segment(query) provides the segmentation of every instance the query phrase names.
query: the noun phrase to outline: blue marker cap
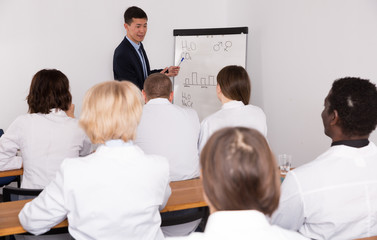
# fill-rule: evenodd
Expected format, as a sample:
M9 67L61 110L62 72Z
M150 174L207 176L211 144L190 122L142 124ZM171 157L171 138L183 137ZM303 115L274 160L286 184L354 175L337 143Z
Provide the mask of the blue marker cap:
M181 60L178 65L179 67L180 65L184 59L184 58L183 56Z

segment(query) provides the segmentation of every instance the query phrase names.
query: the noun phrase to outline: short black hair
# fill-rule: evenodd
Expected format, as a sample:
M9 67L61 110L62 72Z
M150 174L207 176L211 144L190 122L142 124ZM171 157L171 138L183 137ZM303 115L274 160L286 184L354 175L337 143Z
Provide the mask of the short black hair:
M339 123L343 133L348 136L361 136L368 135L376 128L377 122L377 92L376 85L365 79L350 77L345 77L334 81L328 97L329 107L329 114L335 110L337 111L340 119Z
M132 21L133 21L132 18L137 18L144 19L148 20L147 14L140 8L136 6L131 6L125 11L124 16L124 22L129 25L131 25Z

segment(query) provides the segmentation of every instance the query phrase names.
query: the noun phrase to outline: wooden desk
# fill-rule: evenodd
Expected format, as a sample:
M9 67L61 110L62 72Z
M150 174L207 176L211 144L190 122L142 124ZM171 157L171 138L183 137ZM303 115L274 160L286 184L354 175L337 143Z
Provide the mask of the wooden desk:
M20 200L22 201L18 201L10 202L0 203L0 236L4 236L22 233L26 232L22 227L19 222L18 218L18 214L21 210L25 204L32 200ZM68 226L68 222L69 221L65 220L63 222L55 226L54 228L64 227Z
M0 177L4 177L15 176L23 175L23 170L22 168L20 169L11 170L5 171L0 171Z
M170 184L172 191L172 193L169 199L165 208L160 212L164 212L180 210L192 208L207 206L202 194L202 184L200 179L194 179L188 180L175 182L171 182ZM0 236L12 235L13 234L18 234L26 232L19 223L18 216L19 213L25 204L32 200L21 200L12 202L0 203ZM63 222L55 226L54 228L64 227L68 226L68 221L64 220Z
M175 211L180 210L200 207L207 206L207 204L204 200L203 194L203 188L202 183L200 179L194 179L190 180L180 181L169 183L172 190L172 193L165 207L161 212Z

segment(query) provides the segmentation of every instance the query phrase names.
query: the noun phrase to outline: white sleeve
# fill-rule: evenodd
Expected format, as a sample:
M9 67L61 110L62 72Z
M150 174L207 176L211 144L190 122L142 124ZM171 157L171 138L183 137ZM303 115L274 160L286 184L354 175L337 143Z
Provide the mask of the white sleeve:
M267 137L267 121L265 113L264 114L263 110L261 110L263 118L263 125L264 125L262 134L263 134L266 139Z
M57 172L56 177L42 192L39 196L32 201L26 204L21 211L18 216L21 224L25 230L33 234L38 235L42 234L50 230L54 226L58 224L64 220L67 215L67 211L64 205L64 192L63 194L64 172L63 168L65 163L63 162L59 171Z
M279 206L277 210L273 214L271 218L271 222L286 229L297 231L303 225L305 221L304 210L304 205L300 187L295 174L293 170L287 174L287 175L281 187L281 194Z
M22 167L22 159L20 156L16 156L17 152L20 148L21 143L20 136L22 136L22 124L17 118L8 128L4 134L4 135L0 137L0 170L3 171L15 169L18 169Z
M162 203L159 208L160 211L165 208L166 205L171 194L170 181L170 173L168 161L167 159L164 159L164 163L160 166L164 168L163 173L164 171L163 176L167 177L165 178L166 180L164 184L166 184L165 189L163 195Z
M201 124L199 136L198 145L199 154L200 154L205 145L208 140L210 134L209 131L208 123L207 123L206 119L204 119Z
M93 145L87 135L85 134L83 141L83 146L81 150L79 152L79 156L85 156L89 154L95 150L95 146Z
M169 184L167 184L167 187L166 187L163 199L163 203L162 204L159 208L160 211L165 208L166 205L171 194L171 189Z

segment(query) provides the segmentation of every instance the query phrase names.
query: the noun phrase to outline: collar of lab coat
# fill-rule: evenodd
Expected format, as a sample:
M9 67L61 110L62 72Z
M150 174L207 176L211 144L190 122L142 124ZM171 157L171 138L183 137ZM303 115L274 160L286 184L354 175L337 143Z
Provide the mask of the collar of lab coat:
M207 233L215 232L220 235L222 230L228 232L232 230L252 228L262 228L270 225L266 218L264 214L258 211L254 210L242 210L238 211L218 211L211 214L208 220L205 231Z
M225 102L222 106L222 109L228 109L233 108L240 107L244 106L244 103L241 101L231 100L233 101L230 101L226 103Z
M146 105L159 104L171 104L169 100L165 98L156 98L149 100L146 104Z

